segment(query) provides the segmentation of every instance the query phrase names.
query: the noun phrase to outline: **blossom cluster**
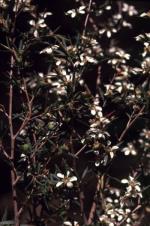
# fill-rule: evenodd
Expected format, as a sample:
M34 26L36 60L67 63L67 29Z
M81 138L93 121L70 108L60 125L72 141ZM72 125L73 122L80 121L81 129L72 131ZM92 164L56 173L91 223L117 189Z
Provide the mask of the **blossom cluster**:
M62 25L54 29L56 21L52 20L62 9L56 10L47 3L34 3L37 1L25 0L13 1L12 6L9 1L0 0L2 15L0 22L0 30L2 37L0 52L7 62L3 62L4 66L2 73L4 80L0 81L3 90L7 90L6 99L0 103L0 113L3 119L0 123L0 131L3 131L0 142L1 154L0 158L7 163L12 176L12 184L13 193L20 195L17 189L24 188L25 200L14 199L15 205L21 207L21 210L14 210L16 218L21 219L20 215L29 209L30 217L22 224L49 225L55 222L59 225L78 226L86 225L127 226L146 225L150 202L148 195L149 191L149 185L147 181L150 175L150 123L149 119L150 79L150 33L142 30L143 34L139 34L134 30L136 25L133 21L140 17L141 21L149 20L149 12L139 15L138 4L118 1L114 2L108 1L90 1L74 0L72 4L67 1L60 16ZM66 28L70 23L73 28L73 33L65 34ZM23 19L25 23L23 27L20 23ZM127 45L132 40L133 47ZM133 31L135 37L130 37ZM41 211L37 214L38 206ZM13 153L9 156L9 150ZM123 41L127 39L127 44Z

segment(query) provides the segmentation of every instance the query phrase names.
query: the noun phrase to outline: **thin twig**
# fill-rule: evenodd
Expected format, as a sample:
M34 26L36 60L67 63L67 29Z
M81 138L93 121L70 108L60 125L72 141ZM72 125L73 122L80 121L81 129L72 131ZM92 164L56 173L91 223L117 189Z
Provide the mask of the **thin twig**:
M139 117L143 111L145 107L144 105L135 116L134 114L134 118L133 119L133 114L130 116L129 121L128 121L126 126L122 133L121 134L118 140L119 140L119 142L123 140L121 139L123 139L125 135L128 130Z
M134 213L141 208L141 205L136 206L133 210L133 211L128 214L127 215L120 223L116 224L116 226L121 226L126 220L130 215Z
M89 0L88 9L88 11L85 19L84 28L82 35L85 36L86 32L86 30L89 18L91 8L92 2L92 0Z
M96 211L96 203L94 199L91 207L89 215L87 222L87 225L91 225L93 223L93 219ZM96 195L100 188L99 177L97 180L97 184L95 194L96 197ZM95 199L95 197L93 198Z
M12 163L14 162L15 146L15 141L13 129L12 109L13 99L13 86L12 81L13 77L13 73L14 59L12 55L11 60L11 64L10 77L9 94L9 109L8 118L10 134L11 146L11 155L10 153ZM12 192L13 200L14 214L15 226L19 226L20 225L18 211L17 194L15 180L16 182L16 174L14 166L11 170L11 176Z
M14 136L15 140L16 138L19 134L21 131L22 130L23 130L30 120L32 115L32 103L34 99L34 95L31 99L30 101L29 95L27 89L26 83L24 79L23 82L24 80L24 91L26 96L28 108L28 111L25 117L25 118L22 123L20 127Z
M80 205L81 215L83 216L84 224L86 225L87 224L87 220L86 216L84 212L84 197L85 199L83 191L80 191L79 195Z
M87 145L85 144L82 148L77 151L75 155L76 157L84 150Z

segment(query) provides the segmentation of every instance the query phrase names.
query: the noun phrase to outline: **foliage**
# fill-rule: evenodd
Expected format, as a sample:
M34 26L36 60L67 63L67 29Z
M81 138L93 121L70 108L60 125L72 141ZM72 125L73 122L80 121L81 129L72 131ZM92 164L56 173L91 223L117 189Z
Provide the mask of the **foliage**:
M6 170L10 176L13 216L15 226L22 224L45 225L66 225L71 226L92 225L127 226L148 225L147 221L150 210L148 192L149 194L150 162L150 111L150 34L147 30L139 33L136 23L149 23L149 12L142 12L135 4L131 5L125 1L92 1L72 0L71 6L69 1L62 1L64 5L62 18L67 25L74 28L71 33L63 31L63 27L52 28L56 24L53 20L58 13L52 3L40 5L40 1L22 0L0 0L1 15L0 26L1 41L0 45L1 67L0 85L2 90L0 106L0 152L1 161L6 163ZM9 220L9 213L2 221ZM125 39L129 39L128 44L124 43ZM133 45L127 46L131 40Z

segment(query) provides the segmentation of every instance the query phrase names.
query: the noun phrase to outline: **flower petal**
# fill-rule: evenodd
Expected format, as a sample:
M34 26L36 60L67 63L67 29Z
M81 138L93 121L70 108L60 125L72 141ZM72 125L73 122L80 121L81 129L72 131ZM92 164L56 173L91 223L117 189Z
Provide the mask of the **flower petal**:
M127 179L123 179L122 178L121 183L126 184L124 183L128 183L128 180Z
M132 150L131 153L133 155L137 155L136 151L134 150Z
M67 171L67 175L66 173L67 177L69 177L70 173L70 171Z
M66 185L68 186L66 187L72 188L73 187L73 183L70 181L69 182L68 181Z
M57 173L57 177L58 177L63 179L64 177L65 176L61 173Z
M70 182L77 181L77 177L76 176L72 176L70 179Z
M96 115L96 111L93 109L92 108L91 113L92 115Z
M126 156L130 154L130 150L128 148L124 153Z
M56 187L60 187L63 183L64 182L61 181L57 182Z
M72 223L70 221L66 221L65 220L64 225L68 226L72 226Z
M110 154L111 160L114 156L114 154L111 150Z
M112 150L117 150L119 147L118 146L114 146L113 145Z

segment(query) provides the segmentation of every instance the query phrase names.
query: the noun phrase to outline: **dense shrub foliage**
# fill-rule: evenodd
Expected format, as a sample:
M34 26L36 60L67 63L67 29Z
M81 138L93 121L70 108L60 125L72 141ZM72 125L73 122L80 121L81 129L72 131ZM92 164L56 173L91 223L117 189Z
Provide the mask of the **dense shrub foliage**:
M0 128L0 215L2 224L19 226L23 225L52 226L56 225L77 226L89 225L98 226L104 225L113 226L149 226L150 204L149 196L150 188L150 82L150 26L149 3L140 1L107 1L63 0L59 1L17 0L0 0Z

